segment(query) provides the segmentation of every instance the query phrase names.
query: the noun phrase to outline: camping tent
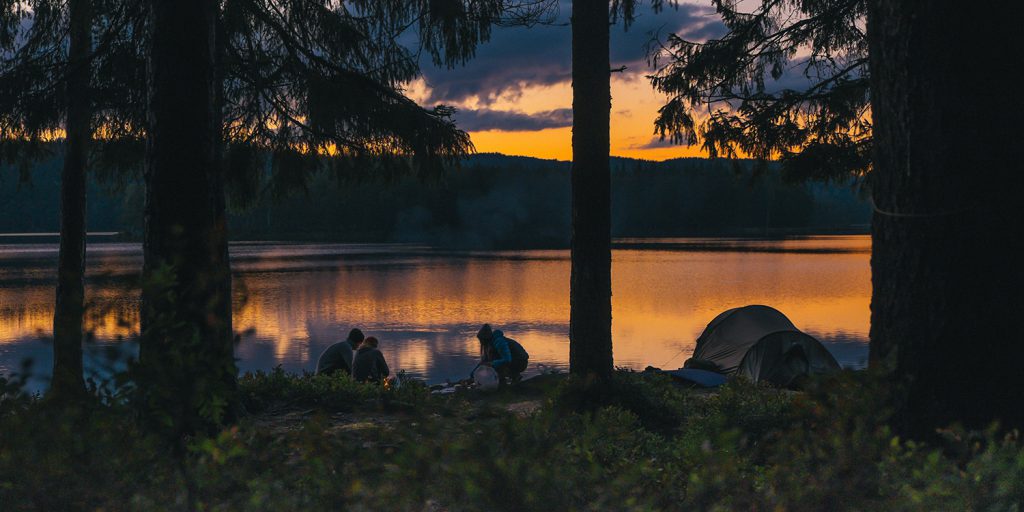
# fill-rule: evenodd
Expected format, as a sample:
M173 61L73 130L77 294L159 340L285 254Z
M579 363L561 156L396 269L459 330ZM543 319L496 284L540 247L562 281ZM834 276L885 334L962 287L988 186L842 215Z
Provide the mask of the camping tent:
M800 377L834 371L840 368L833 356L814 338L798 330L788 318L776 309L761 305L751 305L725 311L712 320L697 340L693 356L684 364L686 368L710 369L725 374L741 374L755 382L765 382L786 387L794 385Z

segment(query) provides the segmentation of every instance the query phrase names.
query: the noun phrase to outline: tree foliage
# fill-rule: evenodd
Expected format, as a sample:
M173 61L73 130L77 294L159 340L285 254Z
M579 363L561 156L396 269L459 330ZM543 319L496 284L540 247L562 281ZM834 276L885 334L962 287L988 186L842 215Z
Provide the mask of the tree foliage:
M0 159L25 163L45 154L46 146L41 143L62 138L67 105L64 89L67 78L69 15L66 2L55 0L7 0L0 7L0 137ZM121 141L139 138L143 124L144 78L144 18L140 0L93 0L93 49L89 56L91 89L88 96L93 100L93 137L103 147L110 143L111 155L120 154Z
M791 179L845 179L866 174L871 169L871 129L865 0L760 0L748 11L745 3L734 0L712 0L725 28L725 35L705 41L694 41L675 34L650 49L650 60L657 70L649 79L656 90L670 97L656 118L656 133L676 143L701 144L711 157L747 155L764 161L778 159Z
M450 107L422 108L404 94L404 86L420 75L420 57L426 55L437 65L456 66L473 57L477 45L489 38L492 25L529 24L542 20L551 6L550 0L417 0L358 0L344 3L330 0L226 0L221 4L217 63L222 87L221 103L229 174L236 188L250 181L252 171L269 163L275 170L275 186L285 191L304 186L310 170L320 168L327 160L338 173L360 169L381 170L381 166L436 171L447 161L473 150L468 135L455 126ZM29 162L45 154L42 142L61 138L65 108L62 87L67 56L68 13L66 3L59 0L3 0L0 9L0 154L7 161ZM94 51L90 58L94 122L94 160L122 175L126 167L138 168L145 123L145 51L148 26L145 3L139 0L95 0Z

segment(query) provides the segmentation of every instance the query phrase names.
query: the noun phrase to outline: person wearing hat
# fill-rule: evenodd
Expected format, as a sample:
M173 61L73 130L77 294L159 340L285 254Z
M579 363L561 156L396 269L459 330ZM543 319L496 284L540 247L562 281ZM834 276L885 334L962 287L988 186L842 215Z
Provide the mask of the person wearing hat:
M477 337L480 343L481 355L481 365L491 366L498 372L500 385L504 385L507 380L515 383L521 380L521 375L528 365L529 356L525 349L515 340L505 337L501 330L493 330L489 324L484 324L478 332Z
M364 341L364 336L361 330L357 328L353 328L348 335L347 339L343 341L332 345L325 350L318 359L316 375L329 375L341 371L351 376L352 372L354 353Z

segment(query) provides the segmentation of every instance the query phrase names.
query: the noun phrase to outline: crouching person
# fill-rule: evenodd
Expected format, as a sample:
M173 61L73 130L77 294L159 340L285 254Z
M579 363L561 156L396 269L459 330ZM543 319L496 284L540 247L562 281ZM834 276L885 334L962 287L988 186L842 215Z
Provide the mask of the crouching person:
M504 386L507 382L518 383L521 379L521 375L528 365L529 356L525 349L515 340L505 337L501 330L492 330L489 324L484 324L477 335L481 348L481 364L488 365L494 368L498 372L500 385Z
M349 333L347 338L343 341L332 345L322 353L318 360L316 374L321 375L328 375L336 373L352 374L352 369L354 354L364 340L364 336L361 330L357 328L353 328Z
M381 383L384 379L390 375L390 371L383 355L378 348L378 340L372 336L366 338L356 353L353 364L353 378L359 382L368 382Z

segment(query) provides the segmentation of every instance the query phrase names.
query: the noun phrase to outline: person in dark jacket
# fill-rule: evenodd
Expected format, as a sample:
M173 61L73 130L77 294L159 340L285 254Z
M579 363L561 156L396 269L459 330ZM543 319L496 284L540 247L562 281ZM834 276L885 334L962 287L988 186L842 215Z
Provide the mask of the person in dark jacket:
M374 337L367 337L356 354L353 365L353 377L356 381L380 383L390 375L390 371L383 355L378 348L378 340Z
M360 329L354 328L350 332L346 340L332 345L325 350L318 360L316 374L323 374L327 375L341 371L347 374L352 375L354 353L364 341L364 335Z
M489 324L484 324L477 335L481 348L481 364L491 366L498 372L500 385L504 385L506 380L516 383L521 379L521 375L528 365L529 356L525 349L516 341L506 337L501 330L493 330Z

